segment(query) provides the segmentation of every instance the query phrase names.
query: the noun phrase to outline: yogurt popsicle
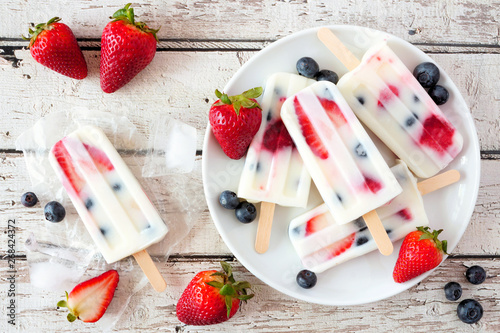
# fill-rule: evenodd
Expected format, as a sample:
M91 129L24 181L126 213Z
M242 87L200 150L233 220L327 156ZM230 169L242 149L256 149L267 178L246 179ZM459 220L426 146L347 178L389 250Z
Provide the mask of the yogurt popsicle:
M123 160L102 131L98 128L91 126L85 126L73 132L58 142L52 147L49 158L50 162L57 174L90 235L101 253L107 262L111 263L131 255L139 253L151 245L163 239L168 230L162 219Z
M314 209L292 220L289 226L289 237L305 268L318 273L346 261L360 256L377 249L376 245L364 221L360 218L350 223L342 225L336 224L326 205L322 204ZM394 242L402 238L419 226L428 226L428 221L420 193L415 179L404 163L400 162L394 166L391 170L404 191L385 205L380 207L376 210L390 238Z
M240 180L238 191L238 196L254 202L262 201L256 241L256 250L260 253L265 252L268 248L275 205L298 207L306 207L308 199L311 179L291 138L280 117L280 111L283 103L287 98L315 81L295 74L287 73L277 73L269 77L266 83L261 103L262 113L262 124L249 147Z
M281 116L301 155L321 196L331 212L333 218L337 224L344 224L350 222L384 204L399 194L402 190L393 174L364 129L334 84L326 81L320 81L304 89L287 99L282 108Z
M463 138L448 120L407 68L386 43L380 43L367 50L360 64L356 64L357 59L348 52L338 52L346 46L339 47L338 43L331 48L350 71L342 77L338 83L338 87L352 109L364 124L369 128L401 159L406 162L409 168L419 177L426 178L433 176L448 165L461 151L463 143ZM320 29L317 36L328 45L332 32L327 29Z
M269 77L266 83L261 103L262 113L262 123L248 150L238 189L238 196L251 201L274 203L283 206L306 207L310 186L310 177L292 140L280 117L280 111L283 103L288 97L316 81L295 74L287 73L277 73Z

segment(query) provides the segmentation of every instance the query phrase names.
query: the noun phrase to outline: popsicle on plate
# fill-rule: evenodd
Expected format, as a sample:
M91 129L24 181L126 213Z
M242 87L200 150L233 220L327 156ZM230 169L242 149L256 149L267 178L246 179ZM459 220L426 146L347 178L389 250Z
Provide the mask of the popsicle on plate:
M294 248L305 268L318 273L342 263L375 250L377 247L363 220L359 219L347 224L339 225L335 223L326 205L322 204L314 209L292 220L289 226L289 237ZM417 184L415 178L408 169L404 162L400 162L391 169L404 191L387 204L376 210L390 238L394 242L404 237L418 226L425 226L429 224L425 211L421 195L458 181L460 177L459 173L455 170L436 176L430 184L421 183Z
M332 34L329 29L323 28L318 31L319 38L328 46L330 42L335 43L330 49L334 52L350 71L341 78L337 85L339 89L352 109L362 122L376 134L398 157L407 163L408 167L419 177L426 178L433 176L448 165L458 154L462 150L463 140L461 135L449 121L408 69L385 42L376 45L366 51L361 63L348 51L339 51L345 48L336 37L332 39Z
M350 222L384 204L399 194L402 190L396 179L374 144L334 84L326 81L320 81L304 89L287 99L282 107L281 116L301 155L321 196L331 212L333 218L337 224L344 224Z
M277 73L269 77L266 83L261 103L262 113L262 123L248 150L238 189L238 196L253 201L261 201L273 203L283 206L300 207L306 207L310 186L310 177L290 136L281 119L280 112L283 103L288 97L316 81L295 74L287 73Z
M244 198L250 201L258 202L262 201L259 223L256 248L260 252L267 250L268 241L274 210L274 204L295 207L305 207L308 199L311 179L309 173L305 167L297 149L281 119L280 112L283 102L290 96L316 81L292 73L276 73L269 77L266 83L261 103L262 113L262 121L261 126L250 145L246 157L238 189L238 197ZM267 223L262 219L267 217Z
M151 245L163 239L168 230L162 219L121 157L101 129L93 126L85 126L73 132L58 142L52 147L49 157L50 162L57 174L77 211L98 249L109 264L128 256L137 254Z

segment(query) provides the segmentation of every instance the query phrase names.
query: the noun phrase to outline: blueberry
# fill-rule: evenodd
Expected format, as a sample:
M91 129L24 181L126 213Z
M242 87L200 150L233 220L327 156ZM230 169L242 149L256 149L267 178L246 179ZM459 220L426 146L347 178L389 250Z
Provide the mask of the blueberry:
M301 270L297 275L296 280L299 286L306 289L309 289L315 286L317 282L317 277L315 273L308 270Z
M476 265L468 268L466 272L466 277L469 282L476 285L484 282L486 277L486 273L484 269L481 267Z
M412 117L408 117L406 120L406 126L409 127L410 127L415 123L416 119L415 117L411 116Z
M44 209L45 219L51 222L61 222L64 218L66 214L65 209L59 202L53 201L49 201L51 202L47 203Z
M33 207L38 201L38 199L36 195L32 192L27 192L23 194L21 198L21 203L26 207Z
M115 183L112 187L114 191L119 191L121 189L121 185L119 183Z
M359 96L357 98L358 102L362 105L364 105L365 101L363 97Z
M466 323L471 324L475 323L480 320L483 314L483 309L480 303L475 300L471 299L465 299L458 304L457 310L457 314L460 320Z
M360 143L355 147L355 151L357 155L357 156L362 157L367 157L367 155L366 151L361 143Z
M240 202L236 194L237 193L231 192L233 191L226 190L221 193L219 198L219 202L221 206L227 209L236 209Z
M93 205L93 201L91 199L87 199L85 202L85 206L87 209L88 211Z
M330 70L324 69L318 72L315 77L317 81L329 81L335 84L337 84L337 83L339 79L338 75L334 72Z
M437 85L429 89L428 93L431 98L437 105L441 105L447 102L449 95L447 89L439 85Z
M459 299L461 297L462 293L462 289L459 283L455 282L450 282L445 285L444 289L446 298L451 301L455 301Z
M298 60L296 64L297 73L308 78L313 78L318 74L319 70L319 66L317 62L313 59L309 57L303 57Z
M430 62L425 62L416 66L413 72L414 77L418 80L422 87L429 88L437 84L439 80L440 76L439 70L436 65Z
M361 236L356 239L356 246L359 246L364 244L368 242L368 238L365 236Z
M257 211L254 205L251 203L244 201L237 206L235 210L235 214L238 220L243 223L249 223L255 220L255 219L257 215Z

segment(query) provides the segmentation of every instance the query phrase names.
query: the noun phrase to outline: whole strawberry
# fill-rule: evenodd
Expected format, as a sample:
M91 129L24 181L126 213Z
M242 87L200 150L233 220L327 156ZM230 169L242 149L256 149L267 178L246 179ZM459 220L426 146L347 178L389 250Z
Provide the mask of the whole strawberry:
M114 13L112 17L113 21L107 24L103 31L101 41L100 76L100 82L102 90L107 93L112 93L119 89L129 82L153 60L156 52L157 38L156 34L160 29L150 29L144 22L135 22L134 12L129 3L123 8Z
M209 113L209 119L213 134L216 138L225 154L232 159L239 159L244 156L253 138L259 129L262 119L262 114L260 106L255 99L262 94L262 87L257 87L244 92L241 95L229 96L216 90L215 93L219 99L211 106Z
M428 227L417 227L417 230L410 233L406 236L402 244L396 264L393 273L394 282L402 283L414 278L438 266L441 262L443 258L443 253L447 252L447 240L439 241L438 236L442 231L442 229L430 232Z
M119 281L119 276L117 270L109 270L101 275L78 284L69 294L66 291L66 300L62 300L57 303L57 307L67 307L70 311L67 316L68 321L72 322L78 319L84 322L96 322L103 316L109 305L114 295L115 290Z
M212 270L199 272L191 281L185 289L178 302L176 308L177 317L182 322L189 325L208 325L220 323L226 321L234 315L238 309L241 301L246 301L254 296L253 294L247 294L246 288L251 288L250 284L245 281L236 282L234 279L231 266L225 262L220 262L224 272L219 272Z
M58 22L62 19L55 17L46 23L42 23L35 26L34 30L29 28L29 36L22 39L30 40L29 47L30 53L37 62L61 74L76 79L84 79L87 75L87 66L84 57L70 28L66 25Z

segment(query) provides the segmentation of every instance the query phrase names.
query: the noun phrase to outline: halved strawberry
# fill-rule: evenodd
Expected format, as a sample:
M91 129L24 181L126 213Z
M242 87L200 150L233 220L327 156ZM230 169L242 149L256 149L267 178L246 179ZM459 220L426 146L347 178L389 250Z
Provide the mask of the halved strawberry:
M67 151L64 144L63 140L59 141L53 146L52 151L53 154L61 168L69 184L77 194L81 190L85 183L80 177L76 171L71 157Z
M62 300L57 303L57 307L67 307L70 312L67 316L68 321L72 322L78 319L82 320L84 322L96 322L103 316L111 301L119 281L119 276L117 270L109 270L101 275L81 283L76 286L69 294L66 291L66 300Z
M299 124L303 135L312 152L317 156L322 159L328 159L329 154L318 137L316 132L296 96L293 101L294 103L294 108L297 115Z
M307 221L305 229L305 236L307 236L323 229L329 225L327 220L324 214L323 214L312 217L310 220Z
M351 247L354 242L356 234L357 233L352 233L346 237L332 244L325 248L325 249L328 253L328 257L329 259L337 256L341 254Z
M345 124L347 121L344 115L340 109L335 101L324 98L319 98L319 100L321 104L325 110L328 116L334 125L338 128Z

